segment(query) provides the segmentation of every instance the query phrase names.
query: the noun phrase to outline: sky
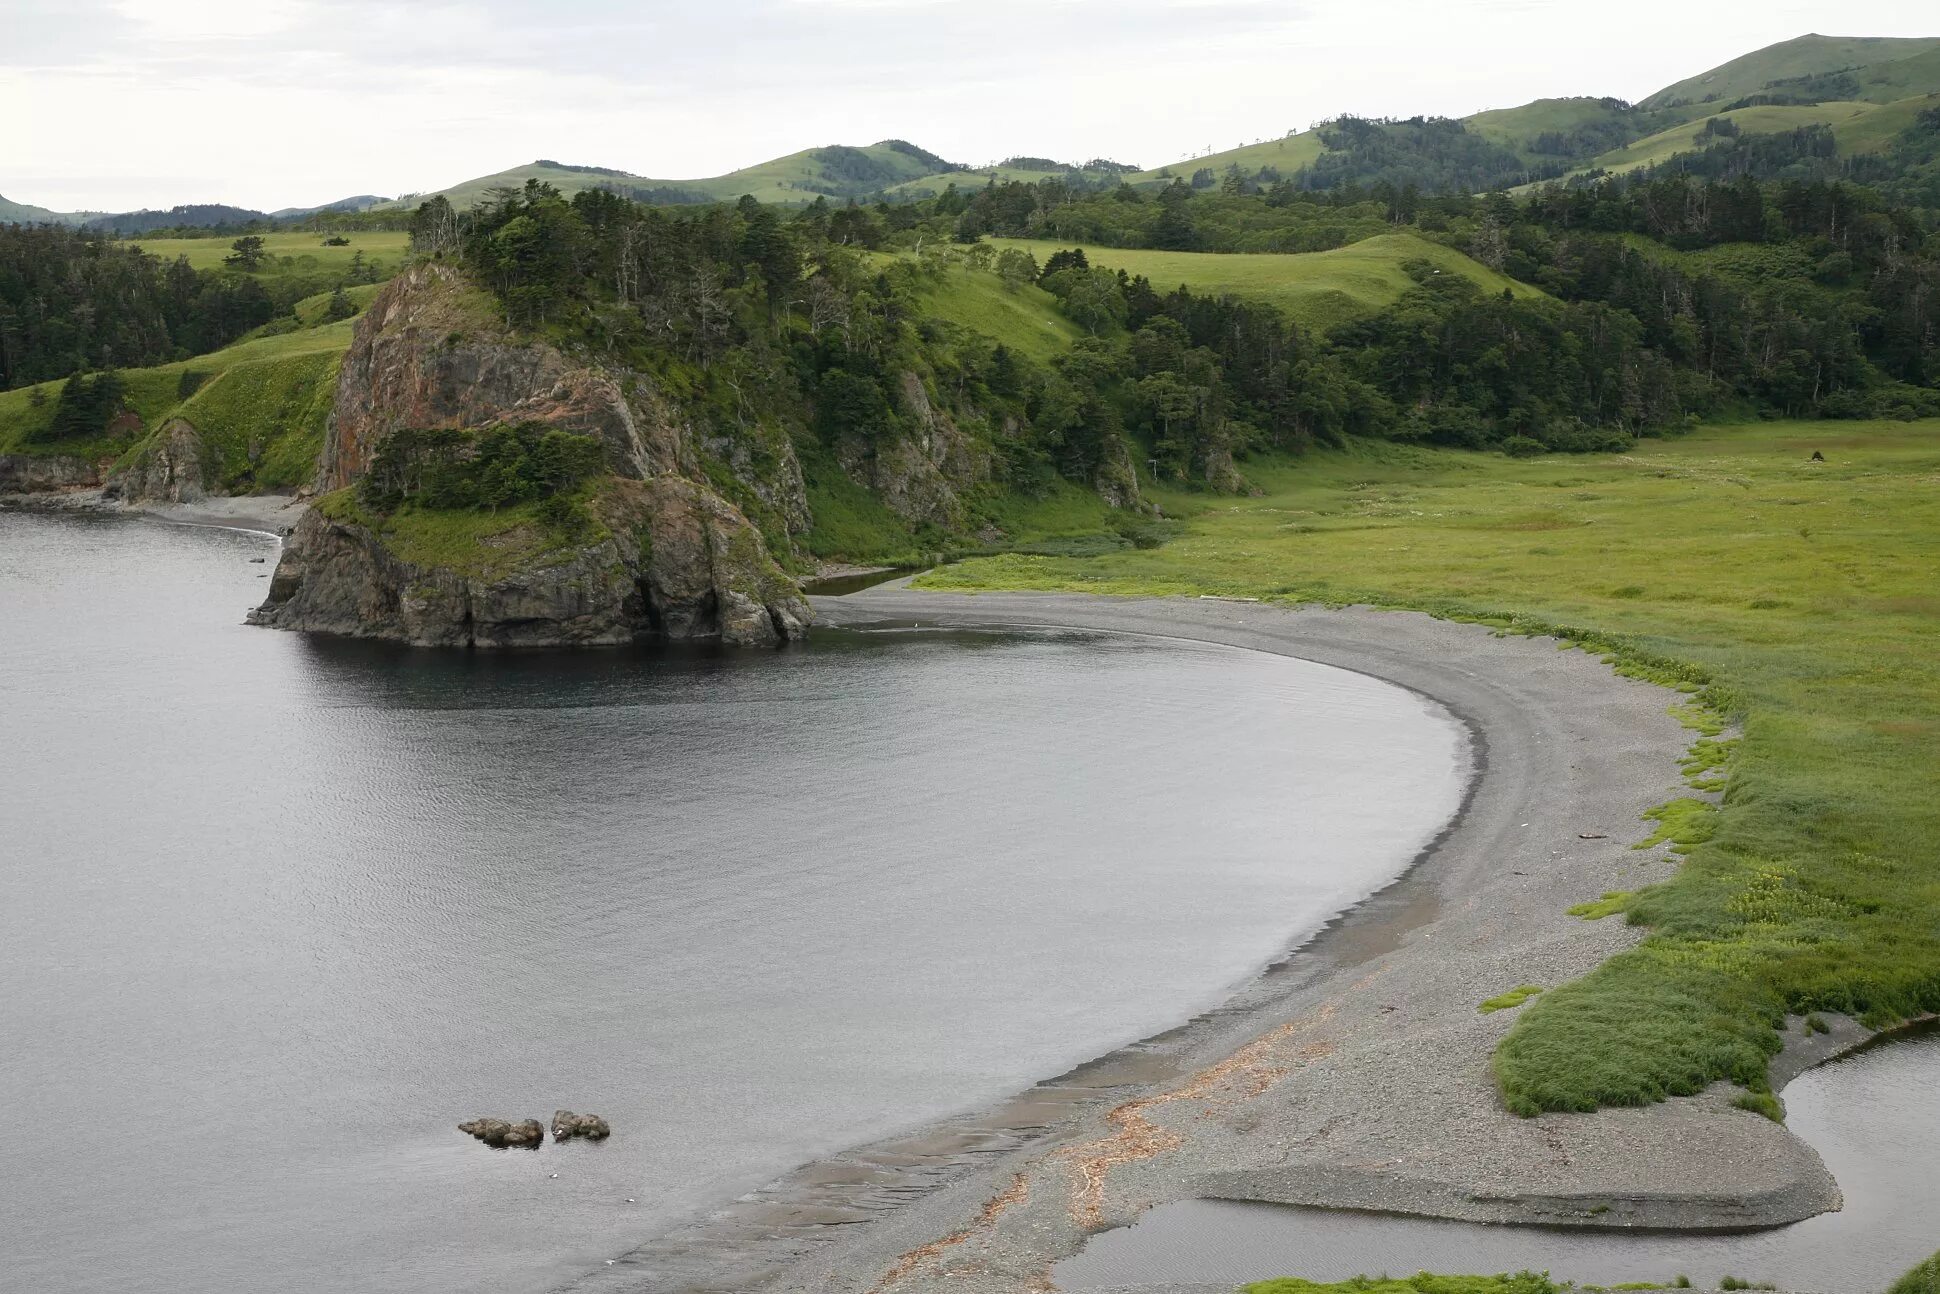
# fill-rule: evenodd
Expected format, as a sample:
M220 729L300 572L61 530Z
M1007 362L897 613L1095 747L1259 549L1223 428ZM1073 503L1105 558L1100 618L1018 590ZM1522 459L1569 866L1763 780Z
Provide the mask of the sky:
M807 147L901 138L970 165L1021 153L1072 160L1103 156L1151 167L1303 128L1335 114L1457 116L1552 95L1613 95L1632 100L1748 51L1813 30L1840 35L1940 36L1940 12L1927 0L1709 0L861 0L0 0L0 196L59 210L120 210L214 201L261 209L320 204L355 194L429 191L542 157L674 180L714 175Z

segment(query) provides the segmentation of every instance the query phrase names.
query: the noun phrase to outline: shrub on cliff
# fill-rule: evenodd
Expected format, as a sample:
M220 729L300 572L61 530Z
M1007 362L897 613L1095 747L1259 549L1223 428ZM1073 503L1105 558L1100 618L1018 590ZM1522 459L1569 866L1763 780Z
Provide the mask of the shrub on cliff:
M447 428L398 430L383 441L358 489L365 505L386 512L408 502L438 510L489 510L566 495L605 470L604 450L597 439L530 421L473 431Z

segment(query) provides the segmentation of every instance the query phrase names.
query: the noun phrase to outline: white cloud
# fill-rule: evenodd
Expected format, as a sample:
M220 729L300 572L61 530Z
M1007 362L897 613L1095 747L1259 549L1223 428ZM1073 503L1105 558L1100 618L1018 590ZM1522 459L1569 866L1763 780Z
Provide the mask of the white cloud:
M1822 5L1773 0L1757 9L1636 0L1616 12L1594 0L992 0L433 0L0 0L0 195L47 206L116 207L218 200L266 208L322 202L357 192L423 191L544 155L673 179L718 173L809 146L903 137L958 161L984 162L1017 152L1077 159L1102 154L1149 165L1306 126L1336 112L1461 114L1553 94L1612 94L1633 98L1755 47L1826 25ZM1940 34L1926 2L1853 0L1840 10L1841 29L1880 35Z

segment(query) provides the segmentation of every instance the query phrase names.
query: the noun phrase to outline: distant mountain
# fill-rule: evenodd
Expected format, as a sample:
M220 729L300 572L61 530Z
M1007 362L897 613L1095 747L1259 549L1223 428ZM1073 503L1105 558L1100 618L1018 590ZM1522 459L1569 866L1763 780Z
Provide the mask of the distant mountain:
M1808 35L1754 52L1660 90L1636 106L1614 98L1551 98L1456 119L1340 119L1309 130L1188 159L1126 178L1137 185L1182 179L1199 187L1217 186L1235 169L1251 184L1287 179L1302 188L1330 189L1352 184L1480 191L1660 164L1727 138L1825 127L1840 158L1882 153L1900 133L1912 128L1940 90L1940 38L1842 38Z
M407 195L388 205L408 208L440 194L462 209L479 202L494 188L518 188L529 180L541 180L569 195L587 189L606 189L645 201L663 203L730 201L748 194L765 203L807 204L819 196L841 199L870 196L911 180L962 169L904 140L886 140L866 147L832 146L809 149L721 175L698 179L657 179L607 167L567 164L547 159L458 183L434 192Z
M158 229L181 227L215 228L242 224L269 219L265 212L219 204L189 204L162 210L147 210L99 216L81 222L84 227L124 237L146 234Z
M318 214L341 213L357 213L383 205L392 200L378 195L358 195L318 206L284 208L269 213L271 219L279 220L294 219Z
M85 212L57 212L46 208L10 201L0 196L0 224L24 224L53 223L71 225L78 225L103 213Z
M1762 92L1778 82L1794 81L1901 61L1940 48L1940 38L1833 37L1809 34L1755 51L1665 88L1646 98L1639 106L1647 109L1711 101L1730 101ZM1901 89L1880 102L1905 97L1916 90Z

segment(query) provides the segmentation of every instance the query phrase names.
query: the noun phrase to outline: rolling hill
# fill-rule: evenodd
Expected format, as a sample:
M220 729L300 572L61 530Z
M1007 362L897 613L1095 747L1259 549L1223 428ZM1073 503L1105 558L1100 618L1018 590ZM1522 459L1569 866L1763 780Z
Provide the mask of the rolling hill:
M1542 296L1539 290L1499 274L1458 251L1413 233L1384 234L1329 251L1308 253L1201 253L1085 247L1091 264L1147 277L1157 291L1166 292L1182 284L1196 291L1261 300L1276 305L1302 326L1320 331L1372 314L1401 298L1414 284L1404 267L1414 261L1427 261L1439 272L1461 275L1491 294L1508 290L1523 298ZM1072 244L1037 240L990 239L995 248L1019 247L1032 253L1041 263L1053 252Z
M94 212L59 212L33 205L13 202L0 195L0 224L29 224L48 223L80 225L103 214Z
M714 177L695 179L657 179L610 168L565 164L545 159L422 194L406 195L388 206L411 207L440 194L461 209L475 204L495 188L518 188L531 179L548 183L568 195L590 189L606 189L657 203L731 201L748 194L765 203L805 204L822 195L832 198L864 197L908 182L964 169L903 140L887 140L866 147L834 146L808 149Z
M1900 38L1834 37L1810 34L1760 49L1655 92L1638 106L1645 108L1662 108L1682 102L1730 101L1762 92L1777 82L1799 80L1852 69L1872 68L1940 49L1940 38ZM1917 91L1903 88L1887 98L1901 98Z

